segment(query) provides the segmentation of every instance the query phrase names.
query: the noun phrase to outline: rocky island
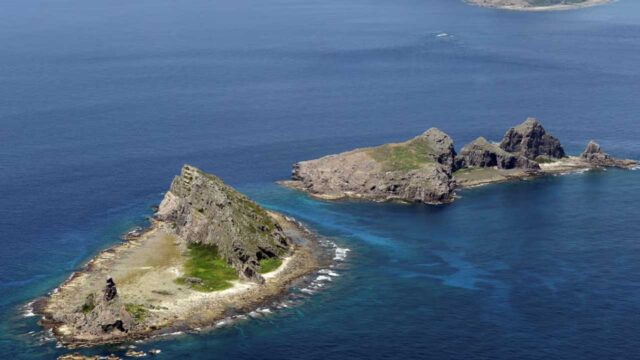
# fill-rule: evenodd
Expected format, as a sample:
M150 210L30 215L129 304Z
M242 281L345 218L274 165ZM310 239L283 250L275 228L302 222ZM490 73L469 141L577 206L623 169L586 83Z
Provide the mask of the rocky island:
M463 147L459 155L455 150L452 138L435 127L415 138L402 143L381 145L376 147L358 149L335 155L326 156L319 159L299 162L293 166L292 179L280 183L288 187L304 191L315 197L326 199L352 198L379 201L395 200L433 204L442 204L455 200L455 189L518 179L522 179L552 174L606 167L629 169L638 166L637 161L617 159L605 153L598 144L592 141L580 156L567 156L559 140L547 132L538 120L531 118L508 130L500 143L493 143L482 137Z
M286 186L307 191L317 197L328 199L336 199L348 197L375 200L403 200L428 203L444 203L452 201L455 184L452 175L456 155L452 139L440 130L434 128L417 137L402 143L384 145L372 148L358 149L340 154L327 156L316 160L299 162L293 166L292 181L283 182Z
M325 260L318 252L314 235L295 221L277 213L268 211L224 183L218 178L186 164L180 175L175 178L160 205L149 229L121 244L102 252L47 297L36 302L34 309L42 315L41 325L51 330L62 344L72 347L119 342L183 330L209 326L231 314L252 311L265 302L283 293L292 282L318 269Z
M562 10L567 10L605 4L611 1L609 0L466 0L471 4L484 7L496 8L509 10L526 11L539 11Z

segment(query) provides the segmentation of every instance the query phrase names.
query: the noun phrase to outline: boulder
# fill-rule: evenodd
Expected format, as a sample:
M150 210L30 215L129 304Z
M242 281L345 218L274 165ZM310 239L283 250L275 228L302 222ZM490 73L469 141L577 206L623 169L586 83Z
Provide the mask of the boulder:
M533 161L540 156L545 156L554 159L562 158L566 156L565 152L559 140L547 133L539 121L534 118L528 118L525 122L508 130L500 144L500 148L508 152L523 156Z

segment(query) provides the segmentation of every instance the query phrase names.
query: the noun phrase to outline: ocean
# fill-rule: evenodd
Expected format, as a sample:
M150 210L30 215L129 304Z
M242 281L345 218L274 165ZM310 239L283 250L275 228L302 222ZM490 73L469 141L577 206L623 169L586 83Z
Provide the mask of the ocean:
M212 331L179 335L137 344L138 349L160 348L163 359L637 359L640 339L640 171L595 171L463 190L457 203L440 206L318 201L274 183L289 177L292 163L358 147L405 140L435 126L453 136L458 149L480 135L498 141L508 128L534 115L576 155L594 138L606 151L620 157L640 159L640 1L626 0L577 11L522 13L471 7L458 0L189 0L3 0L0 9L0 358L48 360L69 352L44 339L35 317L25 317L24 304L50 291L101 250L120 242L119 236L133 226L144 225L184 162L214 173L265 206L294 217L348 251L336 278L295 305ZM82 350L87 354L124 353L118 346Z

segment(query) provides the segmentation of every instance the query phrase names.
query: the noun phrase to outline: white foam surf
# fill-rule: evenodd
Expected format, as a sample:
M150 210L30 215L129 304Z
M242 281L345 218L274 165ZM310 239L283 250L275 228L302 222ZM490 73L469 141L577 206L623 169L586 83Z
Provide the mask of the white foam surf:
M338 277L341 275L329 269L322 269L317 273L327 275L333 277Z
M36 316L36 315L33 308L34 301L32 301L28 303L23 307L23 311L22 313L23 317L27 318Z
M334 260L338 261L342 261L346 260L348 253L351 250L347 248L343 248L337 247L335 249L335 255L333 259Z

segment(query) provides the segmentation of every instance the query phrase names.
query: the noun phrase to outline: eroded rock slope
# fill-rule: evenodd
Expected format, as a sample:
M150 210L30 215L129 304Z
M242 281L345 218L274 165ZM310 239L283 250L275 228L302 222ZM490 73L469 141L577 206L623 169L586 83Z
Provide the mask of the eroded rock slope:
M242 194L222 182L218 177L204 172L192 166L186 165L182 169L181 174L174 179L160 206L156 215L157 219L171 224L176 234L188 242L216 246L220 255L235 268L242 277L261 282L262 278L258 272L259 260L282 255L288 251L289 241L279 224L260 206Z

